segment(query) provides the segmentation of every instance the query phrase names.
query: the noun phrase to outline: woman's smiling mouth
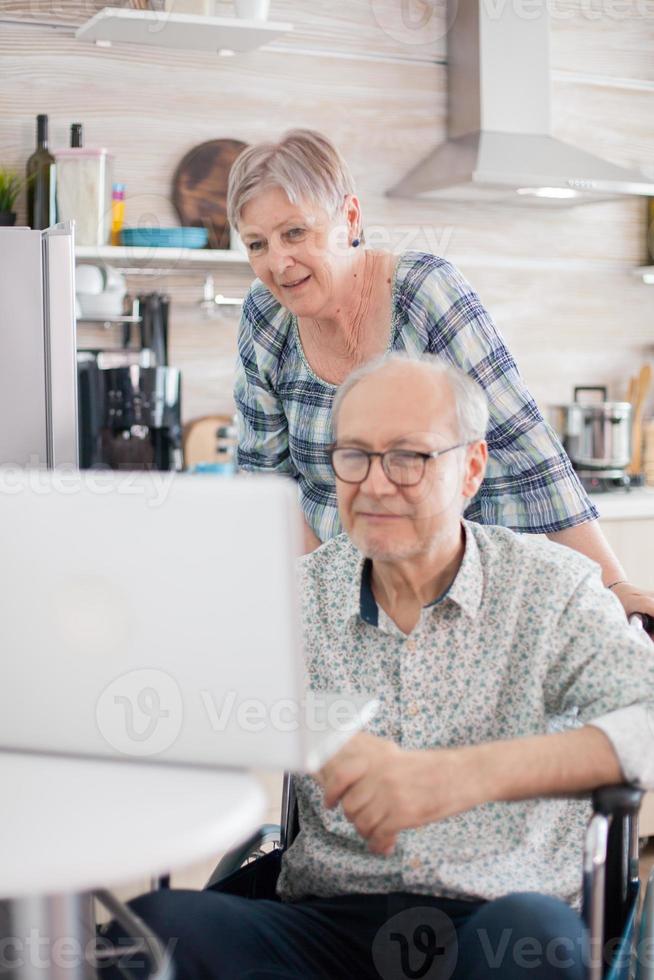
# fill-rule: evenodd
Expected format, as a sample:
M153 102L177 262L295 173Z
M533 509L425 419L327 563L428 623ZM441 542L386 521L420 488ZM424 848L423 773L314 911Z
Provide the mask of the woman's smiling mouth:
M293 290L297 289L306 283L311 277L310 274L305 277L290 283L282 283L281 286L285 289Z

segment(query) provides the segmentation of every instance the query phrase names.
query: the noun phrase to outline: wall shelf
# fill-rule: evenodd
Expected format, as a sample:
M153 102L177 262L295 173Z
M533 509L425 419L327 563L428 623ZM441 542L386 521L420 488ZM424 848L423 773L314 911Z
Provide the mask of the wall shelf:
M201 271L214 268L219 265L233 265L248 266L247 258L238 250L224 250L111 246L76 246L74 255L78 261L100 261L112 266L135 272L137 267L146 273L160 270L173 272L177 270Z
M224 55L248 52L258 48L293 30L291 23L247 20L235 18L215 17L159 11L109 7L105 7L78 28L74 36L79 40L93 42L100 46L110 46L114 43L134 43L156 47L172 48L212 52Z
M108 326L114 324L121 324L142 323L142 317L138 315L109 315L105 316L76 316L76 323L100 325Z

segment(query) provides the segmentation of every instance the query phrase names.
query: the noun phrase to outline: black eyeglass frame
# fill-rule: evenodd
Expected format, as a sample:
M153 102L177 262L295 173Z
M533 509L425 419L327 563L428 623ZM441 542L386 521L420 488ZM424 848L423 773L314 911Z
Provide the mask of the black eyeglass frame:
M444 449L426 452L416 450L392 449L381 452L373 452L365 450L357 446L339 446L334 444L327 448L331 466L336 478L347 484L353 485L363 483L368 478L373 457L380 457L383 473L392 484L401 488L417 486L423 480L426 470L426 465L428 460L437 458L456 449L468 446L479 440L469 440ZM413 458L418 458L422 460L422 470L418 479L413 483L399 483L392 479L385 465L385 459L392 454L404 454ZM333 460L334 454L342 450L356 451L367 458L367 466L365 474L359 479L355 480L343 479L338 473Z

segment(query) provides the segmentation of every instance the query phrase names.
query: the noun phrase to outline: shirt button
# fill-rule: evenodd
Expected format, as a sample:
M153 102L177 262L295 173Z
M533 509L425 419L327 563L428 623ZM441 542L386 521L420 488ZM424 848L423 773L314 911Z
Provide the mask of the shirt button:
M414 717L419 713L419 707L417 703L414 702L409 705L407 709L407 713L409 716Z
M405 643L405 650L410 653L414 652L416 648L416 643L414 639L408 639Z
M409 866L411 870L418 871L422 866L422 860L417 857L413 857L409 862Z

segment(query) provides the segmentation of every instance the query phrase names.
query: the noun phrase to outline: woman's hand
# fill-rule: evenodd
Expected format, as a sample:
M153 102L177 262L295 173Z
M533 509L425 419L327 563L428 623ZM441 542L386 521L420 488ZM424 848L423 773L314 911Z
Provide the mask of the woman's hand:
M635 613L640 613L649 616L654 622L654 592L642 589L626 581L615 584L611 590L619 599L623 606L628 617Z
M605 538L597 521L589 521L575 527L547 534L549 539L574 549L596 561L602 567L602 582L616 594L623 606L627 617L639 612L651 618L649 622L654 623L654 592L637 587L627 581L625 572Z

